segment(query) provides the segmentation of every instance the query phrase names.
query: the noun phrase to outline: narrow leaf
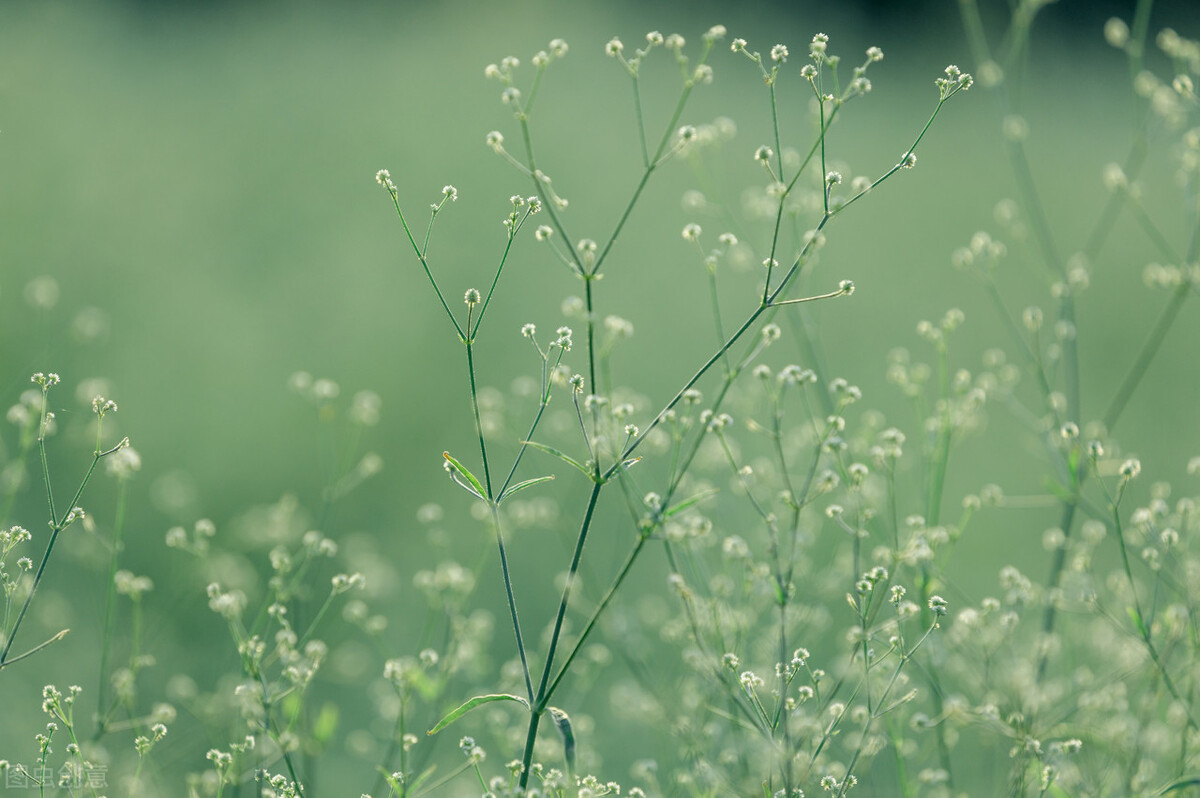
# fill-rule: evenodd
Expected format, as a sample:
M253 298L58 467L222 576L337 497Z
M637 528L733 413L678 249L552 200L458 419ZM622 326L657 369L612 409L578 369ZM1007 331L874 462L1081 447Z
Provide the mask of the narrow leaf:
M498 500L498 503L504 500L509 496L517 492L541 483L555 479L554 474L541 477L535 478L524 481L511 486L504 492Z
M1127 612L1136 627L1138 631L1144 638L1148 637L1144 623L1142 618L1134 606L1127 606Z
M458 461L447 452L443 452L443 456L452 468L452 476L456 473L466 480L479 498L485 499L486 491L476 477Z
M529 702L524 698L509 694L488 694L471 698L448 714L431 729L426 734L431 735L435 734L471 710L483 704L498 701L515 701L529 708Z
M477 498L487 500L482 496L472 486L465 481L454 471L449 471L450 477L454 483L461 487L469 493Z
M1056 480L1048 478L1043 483L1047 491L1052 494L1061 501L1069 503L1074 503L1076 499L1071 491Z
M663 514L663 518L668 518L684 511L707 498L716 494L720 491L714 487L676 504L667 509Z
M585 466L561 451L550 446L532 441L522 441L523 445L527 445L540 450L556 457L577 469L587 476L589 480L596 481L593 473Z
M433 775L437 768L437 764L428 767L416 778L411 781L408 787L408 792L410 795L416 793L419 788Z
M575 761L576 743L570 719L566 712L556 707L548 707L548 711L555 725L563 739L563 748L569 775L575 769Z
M1177 781L1167 786L1160 791L1159 795L1164 795L1168 793L1183 789L1187 787L1200 785L1200 777L1188 777Z

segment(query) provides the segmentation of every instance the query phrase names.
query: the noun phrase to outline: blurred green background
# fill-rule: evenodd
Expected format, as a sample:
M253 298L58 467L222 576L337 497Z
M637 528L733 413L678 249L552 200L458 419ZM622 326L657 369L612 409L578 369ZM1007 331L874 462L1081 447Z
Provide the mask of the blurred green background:
M508 196L531 187L483 144L492 128L516 143L518 130L482 68L511 53L524 61L560 36L572 49L547 75L534 119L541 163L571 204L565 219L575 235L605 240L640 173L627 79L602 49L613 34L633 45L649 30L678 31L694 42L717 22L763 51L782 40L800 63L811 34L823 30L849 66L872 44L887 54L872 70L873 94L849 105L830 138L830 156L850 175L883 173L905 151L937 102L933 80L949 62L972 68L953 3L887 4L379 3L82 4L8 1L0 11L0 400L14 404L34 371L58 371L65 382L51 395L62 433L51 442L51 465L61 495L86 467L91 379L102 378L121 407L110 432L129 436L144 461L130 494L126 567L153 577L146 645L159 664L144 675L145 701L162 694L172 673L189 672L205 691L238 665L228 637L205 605L204 584L266 568L261 516L246 513L295 495L299 528L316 524L333 460L347 436L286 386L299 369L340 384L342 405L363 388L383 397L382 419L360 446L382 456L385 470L334 508L321 527L368 576L370 601L389 618L387 657L414 653L426 612L411 575L450 556L481 567L477 604L498 609L501 597L491 544L441 470L441 451L470 451L472 434L460 347L435 302L374 173L389 168L407 213L423 228L425 207L452 183L460 198L438 218L433 264L449 298L486 284L501 247ZM951 103L920 146L918 168L898 176L833 224L810 287L816 292L853 278L855 297L813 309L832 372L862 387L867 403L908 424L908 408L885 377L887 351L905 345L926 360L915 323L962 307L968 320L952 347L955 364L978 370L982 351L1005 342L1002 327L973 278L951 269L949 254L979 229L997 230L992 208L1014 192L993 97L976 89ZM1102 21L1127 6L1062 2L1038 34L1024 97L1032 165L1063 252L1078 249L1104 205L1101 166L1127 153L1133 113L1124 59L1102 42ZM703 270L678 231L698 220L714 238L722 222L697 216L680 198L705 178L682 159L657 174L599 283L600 311L631 319L638 333L615 357L616 378L662 404L703 359L711 341ZM29 645L66 625L74 631L51 652L0 673L0 759L29 757L43 682L94 687L106 553L87 532L72 529L20 636ZM1094 272L1079 313L1085 419L1099 416L1166 298L1142 286L1142 267L1159 257L1125 216ZM1184 313L1117 431L1154 480L1176 475L1200 443L1195 406L1200 315ZM537 368L517 330L527 320L548 331L565 322L559 303L579 288L527 234L516 247L480 348L482 382L502 390ZM737 136L706 158L735 210L743 187L762 182L751 155L770 133L766 95L754 66L728 52L727 42L712 55L715 81L698 89L682 121L736 120ZM954 556L960 594L976 599L993 587L1001 557L1042 576L1041 532L1055 522L1051 508L988 513ZM948 497L997 482L1012 494L1039 494L1045 469L1013 420L995 408L985 434L968 439L956 456ZM555 486L562 515L545 529L515 540L512 557L530 628L538 630L557 599L549 577L565 566L580 487ZM358 686L378 674L383 659L360 643L361 657L332 670L331 697L344 703L343 732L369 727L369 703ZM1053 305L1040 265L1017 250L1004 262L1000 286L1014 309ZM1174 242L1186 231L1166 157L1150 158L1146 207ZM163 543L167 527L213 518L225 556L203 568ZM646 67L648 126L659 131L672 103L678 76L660 52ZM812 142L806 93L795 75L781 89L784 138L803 151ZM179 772L204 769L195 752L228 744L181 720L169 740ZM331 748L328 782L360 790L361 751L342 739ZM617 516L594 544L592 574L603 583L627 546ZM111 525L116 487L102 474L83 501L101 531ZM730 318L748 308L757 271L722 273ZM9 521L41 532L40 477L33 475ZM1198 13L1182 4L1156 9L1152 32L1167 23L1194 37ZM432 545L416 511L431 501L446 506L442 549ZM664 569L656 554L639 567L646 590L660 592ZM494 665L512 656L509 635L496 623ZM637 753L608 749L618 779ZM763 228L746 222L738 236L761 243ZM804 360L795 342L785 338L783 362Z

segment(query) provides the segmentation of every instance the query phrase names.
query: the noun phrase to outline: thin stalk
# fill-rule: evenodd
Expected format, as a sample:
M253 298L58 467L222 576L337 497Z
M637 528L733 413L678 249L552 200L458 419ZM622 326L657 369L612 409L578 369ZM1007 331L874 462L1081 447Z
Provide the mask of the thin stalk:
M4 648L0 652L0 669L7 663L7 656L10 651L18 630L26 614L44 574L45 569L60 532L73 520L70 510L61 522L52 519L52 533L35 575L33 583L6 641ZM75 508L97 464L101 458L122 448L123 443L105 452L97 451L91 464L73 498L69 506ZM42 458L44 473L46 479L48 499L53 512L53 501L49 485L49 475L43 440L42 445Z
M926 517L930 526L937 526L940 522L940 515L952 433L951 427L952 423L950 407L949 365L948 348L944 341L939 345L938 358L939 383L941 389L943 409L936 442L930 465L930 481L927 498Z
M648 432L662 422L663 418L676 406L686 392L694 386L715 363L722 359L725 354L755 322L763 313L774 306L790 304L834 297L846 292L841 290L830 294L816 297L782 301L778 299L798 272L816 236L813 237L797 257L778 287L768 296L767 300L752 311L746 320L721 348L704 363L656 416L639 436L627 445L619 458L604 476L611 476L624 460L628 458L646 437ZM819 233L827 223L831 216L824 216L814 231Z
M527 784L540 717L545 710L548 699L547 689L555 654L561 635L563 622L570 598L572 588L601 489L603 483L596 483L593 487L581 525L571 563L569 569L536 696L536 700L531 702L530 719L522 762L523 766L519 785L523 790Z
M519 652L528 696L532 707L534 696L529 666L527 659L527 653L520 626L504 540L497 505L493 503L491 507L492 518L496 534L497 543L510 615Z
M19 655L7 659L0 665L0 669L4 668L28 657L38 652L52 644L62 639L69 633L70 629L63 629L49 639L29 650Z
M1055 551L1050 574L1048 594L1052 596L1056 593L1065 570L1067 546L1059 546ZM1057 616L1057 603L1051 599L1047 604L1043 617L1042 630L1044 635L1048 637L1053 631ZM1075 502L1063 502L1059 528L1065 531L1072 528L1077 505ZM1036 683L1040 685L1044 678L1048 667L1049 651L1044 649L1038 662Z
M508 237L501 260L488 291L482 302L473 326L468 331L468 337L473 340L477 337L479 328L496 288L508 256L515 238L515 230L519 225L514 227L514 234ZM529 216L528 210L524 218Z
M473 340L467 339L465 344L470 385L472 407L484 471L487 494L485 498L490 502L494 502L490 473L490 469L481 421L473 355Z
M453 314L429 266L425 253L415 240L398 202L398 193L393 189L389 190L396 211L405 233L427 276L446 314L460 337L464 340L468 337Z
M617 592L628 574L649 537L649 535L639 535L638 539L615 578L596 607L572 648L560 667L557 674L546 690L546 701L550 700L602 614Z
M782 181L784 177L783 155L779 128L777 108L776 87L774 75L771 75L768 81L769 96L775 147L777 158L778 179ZM775 250L778 240L778 233L781 223L784 204L788 192L786 190L780 198L776 214L775 229L772 239L772 246L767 261L767 271L764 281L763 300L765 304L769 293L775 260ZM826 128L824 123L822 106L822 116L820 140L823 142Z
M1103 418L1103 422L1107 430L1111 433L1127 404L1164 341L1166 336L1192 290L1192 285L1186 279L1174 292L1151 332L1147 338L1113 398Z
M708 268L709 278L710 296L713 314L715 331L717 336L717 341L718 345L722 344L725 340L725 336L724 327L720 310L719 294L717 284L715 268ZM725 364L726 373L730 369L727 361Z
M595 318L593 293L594 271L584 277L586 317L587 347L589 380L588 384L592 387L592 391L601 391L600 387L597 382L596 373Z
M127 480L121 479L119 483L117 504L115 513L112 548L108 573L100 664L97 697L97 708L100 713L107 703L108 671L108 662L111 655L116 600L115 579L120 554L123 544L124 520L127 501ZM104 733L108 718L101 715L98 719L96 732L97 738Z
M641 98L640 93L640 84L637 73L633 73L632 79L636 117L639 143L642 155L643 167L649 169L651 163L646 140L644 118Z

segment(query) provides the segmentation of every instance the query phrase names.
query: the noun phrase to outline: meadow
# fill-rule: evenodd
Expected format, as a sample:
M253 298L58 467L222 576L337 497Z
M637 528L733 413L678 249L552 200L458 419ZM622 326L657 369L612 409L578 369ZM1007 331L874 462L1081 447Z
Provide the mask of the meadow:
M1196 11L1135 2L1078 27L1040 2L962 2L927 9L916 27L852 7L777 9L516 5L183 6L10 3L0 13L4 53L0 273L0 585L0 784L13 794L246 796L1189 795L1200 789L1197 629L1200 448L1195 296L1200 280L1200 34Z

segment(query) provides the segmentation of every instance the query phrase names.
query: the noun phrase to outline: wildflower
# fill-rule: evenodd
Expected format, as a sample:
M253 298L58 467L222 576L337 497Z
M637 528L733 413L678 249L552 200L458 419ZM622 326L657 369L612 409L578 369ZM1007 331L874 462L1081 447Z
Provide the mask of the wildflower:
M1121 19L1116 17L1112 17L1105 23L1103 31L1106 42L1111 46L1115 48L1122 49L1127 46L1130 38L1130 31L1127 24Z
M776 44L771 48L770 55L772 61L779 63L785 62L789 54L788 48L782 44Z
M93 412L102 419L107 412L116 412L118 408L117 403L100 395L96 395L92 401Z
M748 690L752 690L763 685L764 683L763 679L751 671L745 671L739 676L739 680L744 689Z
M1119 474L1123 479L1128 480L1134 479L1140 474L1141 468L1140 461L1135 458L1130 458L1121 465L1119 470Z
M365 587L365 577L360 573L352 574L336 574L331 581L333 594L339 594L345 592L353 588L361 588Z
M611 57L619 56L623 50L623 44L618 37L614 37L605 45L605 53Z

